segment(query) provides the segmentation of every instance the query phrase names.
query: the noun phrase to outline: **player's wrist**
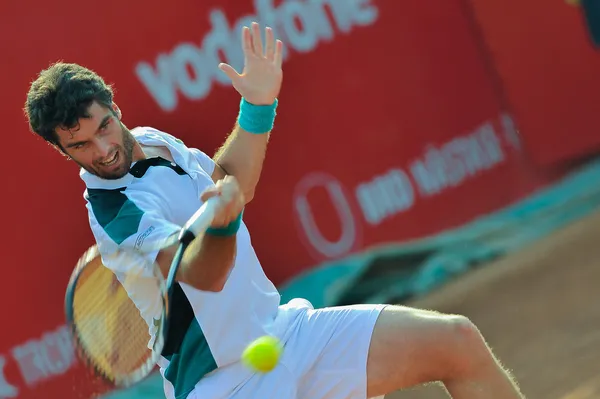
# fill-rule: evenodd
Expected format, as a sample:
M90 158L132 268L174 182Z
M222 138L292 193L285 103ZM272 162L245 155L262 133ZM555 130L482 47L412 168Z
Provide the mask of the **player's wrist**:
M256 105L249 102L244 98L242 98L240 104L240 108L238 116L238 124L243 130L253 134L262 134L270 132L273 128L278 102L277 98L271 105Z
M206 234L209 235L221 237L228 237L236 235L241 225L243 214L243 209L235 219L226 226L220 227L211 227L206 230Z

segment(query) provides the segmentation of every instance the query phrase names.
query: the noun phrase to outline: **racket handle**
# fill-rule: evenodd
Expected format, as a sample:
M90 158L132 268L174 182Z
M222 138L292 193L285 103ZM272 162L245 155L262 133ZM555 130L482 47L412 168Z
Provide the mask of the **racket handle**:
M210 226L216 214L217 208L218 210L220 198L216 196L208 199L192 216L183 227L180 236L180 240L186 236L193 234L192 239L204 233Z

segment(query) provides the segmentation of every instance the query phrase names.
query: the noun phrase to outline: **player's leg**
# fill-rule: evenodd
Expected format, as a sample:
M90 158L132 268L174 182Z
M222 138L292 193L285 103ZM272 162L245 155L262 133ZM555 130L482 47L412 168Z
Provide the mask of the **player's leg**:
M434 312L399 306L388 306L381 313L373 331L367 365L367 385L369 395L380 395L427 382L442 381L454 399L467 398L471 399L484 398L490 399L499 398L505 399L522 397L516 384L508 373L495 358L477 328L465 317Z

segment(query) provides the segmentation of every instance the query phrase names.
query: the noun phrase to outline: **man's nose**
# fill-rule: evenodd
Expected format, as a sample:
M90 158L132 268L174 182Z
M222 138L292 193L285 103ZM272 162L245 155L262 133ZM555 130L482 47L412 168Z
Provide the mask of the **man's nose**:
M96 142L97 153L98 157L103 158L107 157L109 155L111 147L108 143L101 139L97 139Z

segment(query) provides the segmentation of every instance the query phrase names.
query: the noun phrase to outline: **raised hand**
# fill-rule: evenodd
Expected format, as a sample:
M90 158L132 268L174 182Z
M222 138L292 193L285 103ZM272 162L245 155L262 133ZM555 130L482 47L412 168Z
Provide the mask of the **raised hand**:
M246 27L242 28L242 47L244 54L244 69L240 75L232 66L224 63L219 64L219 68L230 78L233 86L246 101L255 105L271 105L279 95L283 77L282 64L283 43L279 40L275 40L273 30L267 26L265 30L265 43L264 47L261 37L259 23L253 22L250 28Z

